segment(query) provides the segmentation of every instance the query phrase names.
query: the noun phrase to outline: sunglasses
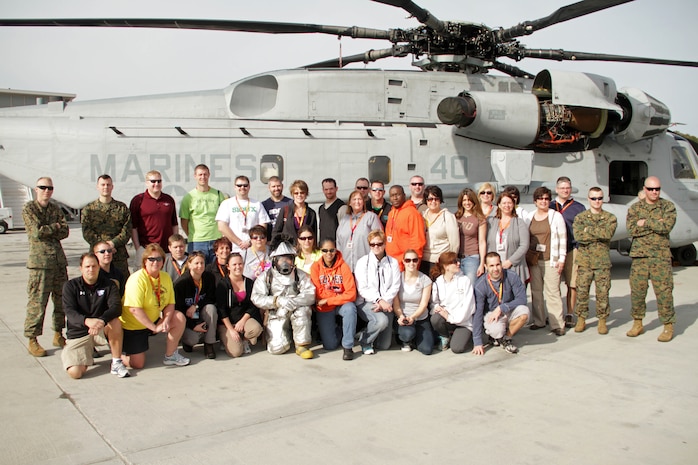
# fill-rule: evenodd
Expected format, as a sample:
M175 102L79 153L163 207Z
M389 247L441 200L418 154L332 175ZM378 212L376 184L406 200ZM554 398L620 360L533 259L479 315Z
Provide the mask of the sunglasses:
M379 242L375 243L369 243L369 245L371 248L376 247L382 247L384 244L384 242Z
M110 253L108 254L113 254L113 249L105 249L97 251L97 253L101 254Z
M652 191L657 192L661 190L661 187L649 187L645 186L645 189L649 191Z
M52 186L48 186L40 185L36 187L39 188L37 189L44 190L53 191L54 189L54 187Z
M261 240L266 239L266 236L260 235L254 235L249 237L253 240Z
M307 195L307 193L298 191L299 192L294 192L292 195L296 196L301 195Z
M589 197L589 200L592 201L599 201L603 200L603 197Z
M371 191L376 192L383 192L386 190L382 188L372 188Z
M330 249L321 249L321 252L324 253L335 253L336 251L336 249L334 248Z
M157 257L149 257L148 256L147 261L152 262L162 262L163 260L163 258L159 256Z
M149 182L153 184L158 184L162 183L162 179L149 179Z
M537 200L549 201L552 200L548 197L543 197L536 199Z
M241 188L248 188L249 186L249 184L236 184L236 187Z
M404 258L403 260L405 264L412 263L417 263L419 262L419 258Z
M441 201L440 200L439 198L432 197L430 197L425 200L428 202L437 201Z
M298 238L299 240L308 241L313 239L313 236L301 236Z
M493 195L493 191L483 191L478 194L482 195Z
M367 186L356 186L356 189L359 190L367 190L370 188Z
M413 182L409 184L411 184L411 186L424 186L424 183L422 182Z

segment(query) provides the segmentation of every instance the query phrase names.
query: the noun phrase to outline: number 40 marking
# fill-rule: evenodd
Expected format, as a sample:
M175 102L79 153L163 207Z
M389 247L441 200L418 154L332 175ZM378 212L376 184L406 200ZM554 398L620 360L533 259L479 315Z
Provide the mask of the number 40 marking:
M460 155L455 155L450 157L450 179L467 179L467 157ZM442 155L435 162L430 169L430 173L436 175L440 175L441 179L446 179L449 175L449 170L447 166L446 156Z

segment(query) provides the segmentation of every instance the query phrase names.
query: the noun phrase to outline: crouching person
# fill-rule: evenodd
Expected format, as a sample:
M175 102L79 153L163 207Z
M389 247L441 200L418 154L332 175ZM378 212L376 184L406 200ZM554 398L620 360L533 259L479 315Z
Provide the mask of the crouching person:
M311 341L311 326L312 306L315 302L315 289L308 274L294 267L294 262L296 253L293 247L287 242L281 242L270 255L272 259L272 267L261 273L255 281L252 292L252 301L259 309L266 311L265 320L267 343L267 350L272 354L282 354L289 350L290 344L287 327L291 327L297 355L305 359L313 358L313 353L309 348Z
M75 379L81 378L92 364L96 336L107 336L110 345L112 356L111 373L121 378L130 376L122 361L121 356L123 336L122 327L119 318L121 314L121 301L118 288L111 279L100 273L100 266L97 258L92 252L81 255L80 262L81 276L70 280L64 284L62 299L67 321L67 343L62 352L63 365L69 375Z
M482 276L477 282L475 288L476 312L473 320L484 323L484 331L489 335L493 342L503 348L507 353L514 354L518 352L518 348L512 343L512 338L528 321L530 314L530 310L526 305L526 293L524 285L517 273L502 268L501 258L497 252L488 252L485 258L486 275ZM473 337L475 346L482 345L482 326L474 324Z

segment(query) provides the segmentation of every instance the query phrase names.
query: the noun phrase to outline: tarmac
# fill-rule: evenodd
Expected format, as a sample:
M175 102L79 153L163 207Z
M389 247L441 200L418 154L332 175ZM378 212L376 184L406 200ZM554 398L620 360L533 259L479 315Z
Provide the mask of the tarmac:
M13 231L0 237L2 304L0 308L0 343L6 355L0 364L1 445L0 464L413 464L490 463L523 464L696 464L698 453L698 382L697 267L674 267L676 322L675 340L660 344L656 339L662 329L650 289L645 334L633 339L624 335L631 325L628 277L630 260L615 253L608 336L598 335L594 317L583 334L570 331L564 337L525 328L513 338L521 353L511 356L498 347L490 347L484 356L436 351L432 356L400 351L397 347L348 362L341 359L341 351L326 352L319 348L313 360L302 360L293 352L275 357L260 348L239 359L230 359L220 349L216 360L205 359L200 346L195 349L190 367L163 366L164 336L152 337L146 367L123 379L109 374L110 357L105 353L81 380L71 380L61 367L60 350L51 347L52 331L48 317L40 341L50 355L38 359L28 355L22 329L25 315L28 247L25 232ZM63 243L70 264L69 277L78 276L77 259L87 248L77 224Z

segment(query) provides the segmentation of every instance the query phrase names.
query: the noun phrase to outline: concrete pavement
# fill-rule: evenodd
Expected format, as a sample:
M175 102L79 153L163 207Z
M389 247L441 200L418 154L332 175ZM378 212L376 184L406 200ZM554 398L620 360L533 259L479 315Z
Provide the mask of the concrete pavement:
M628 259L614 254L609 335L598 336L593 318L584 333L569 332L563 337L524 328L514 339L521 349L519 355L509 355L499 348L490 348L483 357L445 352L426 357L416 351L405 353L396 348L344 363L340 352L317 351L315 360L302 360L293 353L273 357L257 347L252 355L230 360L220 349L216 360L205 360L200 346L195 349L190 367L163 367L164 336L152 337L146 368L122 380L110 374L108 353L80 380L71 380L61 367L60 351L50 347L52 333L48 317L41 342L50 355L39 360L28 355L22 331L25 312L27 240L24 232L12 232L0 237L2 304L0 308L0 343L5 354L0 365L1 444L0 464L288 464L497 463L520 464L694 464L698 453L698 370L698 308L696 304L698 267L675 268L676 339L666 345L655 341L663 326L657 321L656 303L650 290L646 333L634 340L624 335L631 325L629 312ZM63 242L70 264L69 277L77 276L77 259L86 249L78 225L71 225L71 236Z

